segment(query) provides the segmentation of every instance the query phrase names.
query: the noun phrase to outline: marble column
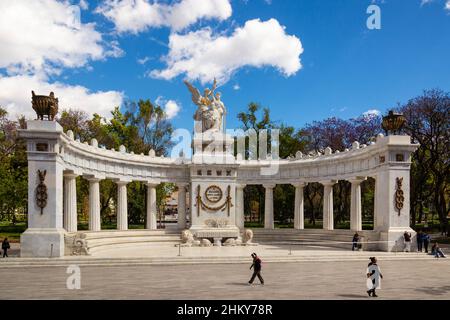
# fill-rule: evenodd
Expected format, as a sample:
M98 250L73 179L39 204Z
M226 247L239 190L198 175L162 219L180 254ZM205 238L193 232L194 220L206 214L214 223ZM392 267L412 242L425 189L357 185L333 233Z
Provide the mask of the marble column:
M100 179L93 178L89 179L89 231L101 231L100 206L100 196L99 183Z
M77 204L76 183L76 179L77 175L73 174L65 174L64 177L64 220L63 218L64 224L64 229L68 232L77 232Z
M361 194L361 183L365 180L364 178L360 179L356 178L358 179L353 179L349 180L351 183L351 199L350 222L350 229L353 231L362 231L362 217Z
M326 230L334 230L334 223L333 200L333 187L335 183L336 185L336 181L325 181L327 182L322 182L320 183L324 186L323 205L323 229Z
M178 228L182 230L186 229L187 222L186 219L186 188L187 184L183 183L179 183L181 184L177 184L178 188Z
M117 217L117 229L123 231L128 230L128 222L127 199L127 186L128 182L120 181L117 184L118 195L117 196L117 211L116 209Z
M151 230L157 230L157 211L156 190L157 184L151 183L147 183L147 210L146 229Z
M244 188L247 186L243 184L237 184L236 187L236 202L235 200L236 206L236 226L240 229L244 229L245 225L245 221L244 208L245 210L244 201Z
M304 228L304 188L306 185L306 183L297 183L299 184L294 184L295 190L295 198L294 219L294 229L303 230Z
M265 207L264 222L265 220L264 227L266 229L274 229L274 220L273 199L273 189L274 189L276 185L274 184L269 184L267 185L262 185L265 189Z

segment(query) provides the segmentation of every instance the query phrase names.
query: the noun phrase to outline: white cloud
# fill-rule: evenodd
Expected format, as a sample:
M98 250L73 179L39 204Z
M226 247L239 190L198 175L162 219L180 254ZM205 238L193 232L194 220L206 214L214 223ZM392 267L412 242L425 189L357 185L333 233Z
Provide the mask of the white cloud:
M240 85L239 84L235 84L233 87L233 89L237 91L240 90Z
M68 109L77 109L85 111L89 114L97 113L107 118L111 118L110 111L116 106L122 105L123 97L123 93L115 91L104 91L92 92L84 86L72 86L58 82L48 83L46 79L38 76L21 75L6 77L0 77L0 103L8 112L10 118L14 118L19 115L24 115L28 118L34 119L36 117L31 105L31 90L34 90L36 94L48 95L52 90L59 99L59 110Z
M363 116L380 116L382 114L381 111L380 111L376 109L371 109L363 113Z
M85 65L91 60L99 60L111 55L115 56L121 54L121 50L117 48L117 43L112 44L112 52L107 49L100 33L96 31L94 23L80 24L80 11L78 6L70 5L69 1L43 0L16 0L12 1L0 1L0 41L1 45L0 56L0 68L6 68L9 74L28 73L53 73L58 72L60 67L80 67ZM79 3L83 6L83 1Z
M182 0L178 2L173 2L170 5L157 2L151 2L148 0L105 0L95 11L101 14L114 23L116 30L120 33L128 32L137 33L144 31L152 27L169 27L174 30L181 30L195 23L201 19L211 19L226 20L232 15L232 8L229 0Z
M446 4L445 5L445 9L450 11L450 0L447 0Z
M434 0L421 0L421 6L423 6L432 2Z
M168 119L172 119L177 116L181 109L181 108L176 102L172 100L168 100L165 105L165 106L164 110L166 114Z
M168 68L161 70L154 70L149 73L152 77L169 80L179 75L184 74L191 80L199 79L202 83L211 82L215 77L222 83L226 82L234 72L245 66L261 67L266 66L273 66L286 76L291 76L301 69L300 56L303 52L302 44L296 36L286 34L285 29L277 20L273 19L263 22L258 19L246 21L244 27L235 29L231 36L215 36L209 27L182 35L178 34L171 34L169 41L169 52L165 59Z
M79 7L84 10L87 10L89 7L89 3L85 0L80 0L79 3Z
M147 56L146 57L139 59L137 59L137 62L142 65L146 64L150 59L151 61L151 58Z

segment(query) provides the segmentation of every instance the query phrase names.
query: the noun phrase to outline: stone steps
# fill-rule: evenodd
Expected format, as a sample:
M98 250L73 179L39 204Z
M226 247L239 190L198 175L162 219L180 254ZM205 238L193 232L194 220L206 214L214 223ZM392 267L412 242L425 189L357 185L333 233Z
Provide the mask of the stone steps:
M339 229L335 230L311 229L298 230L292 229L254 229L254 242L265 244L281 244L317 246L321 246L346 249L351 248L354 231L344 230ZM363 244L364 249L375 249L377 245L378 235L372 231L363 231L358 234L366 241L373 242L368 244Z
M181 242L180 233L176 230L130 230L126 231L108 230L109 231L93 232L89 231L83 232L78 232L84 234L88 249L90 253L93 253L114 248L130 247L143 245L150 246L173 246ZM69 234L72 236L75 234Z
M0 263L0 269L4 268L29 267L46 267L50 266L59 267L63 267L71 265L88 266L120 266L124 265L128 266L151 265L173 265L196 264L249 264L249 259L247 256L243 257L217 257L206 256L182 257L166 257L144 258L106 258L84 257L48 258L12 258L4 260ZM326 254L312 254L308 255L304 254L299 255L295 253L291 255L273 256L264 257L264 263L314 262L365 261L367 261L370 253L357 252L353 254L334 254L329 252ZM427 260L431 261L438 260L428 255L423 255L411 253L385 254L377 253L377 257L379 261L398 261Z

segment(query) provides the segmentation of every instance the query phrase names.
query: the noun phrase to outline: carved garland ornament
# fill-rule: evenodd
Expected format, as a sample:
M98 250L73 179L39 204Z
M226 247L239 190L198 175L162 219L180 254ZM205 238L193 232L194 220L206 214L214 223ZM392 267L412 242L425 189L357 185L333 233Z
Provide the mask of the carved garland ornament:
M201 195L201 188L198 184L197 189L196 205L197 207L197 215L200 216L200 207L204 210L214 211L214 212L227 210L228 216L230 216L230 208L233 207L232 202L231 192L231 188L229 185L227 188L227 197L225 202L217 207L214 207L210 206L203 202ZM221 189L220 188L216 186L211 186L214 187ZM211 188L210 186L207 190ZM220 201L219 199L217 202Z
M395 204L397 211L398 209L398 214L400 217L401 210L402 210L404 206L404 202L405 198L404 197L404 193L402 189L402 186L403 178L397 178L396 181L397 189L395 195Z
M38 170L38 176L40 181L36 189L36 202L37 206L41 209L41 216L43 213L43 209L46 207L47 203L48 196L47 192L47 188L44 182L46 174L46 170L42 171Z

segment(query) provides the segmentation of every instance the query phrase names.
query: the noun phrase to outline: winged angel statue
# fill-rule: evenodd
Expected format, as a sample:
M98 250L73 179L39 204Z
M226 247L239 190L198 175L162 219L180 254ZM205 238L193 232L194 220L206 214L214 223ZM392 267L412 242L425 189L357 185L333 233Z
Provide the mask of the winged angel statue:
M226 113L226 109L224 104L221 100L221 94L215 91L217 88L217 82L215 78L212 89L206 88L203 95L200 94L200 91L189 82L185 80L184 82L188 88L192 95L192 100L198 107L194 115L194 119L196 122L195 132L207 132L220 131L224 130L223 123L223 118Z

